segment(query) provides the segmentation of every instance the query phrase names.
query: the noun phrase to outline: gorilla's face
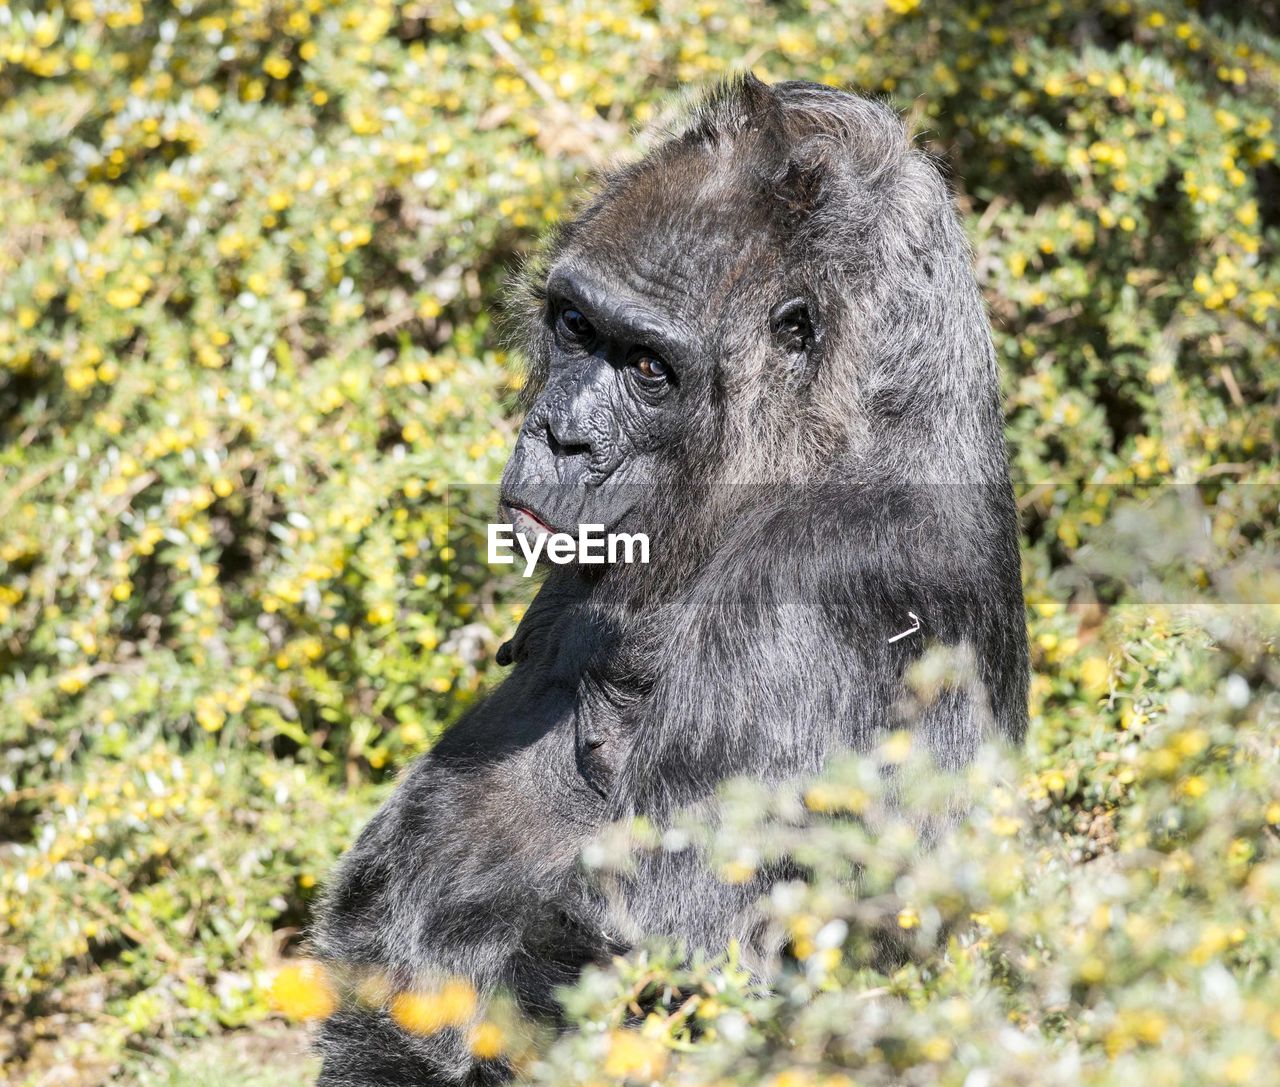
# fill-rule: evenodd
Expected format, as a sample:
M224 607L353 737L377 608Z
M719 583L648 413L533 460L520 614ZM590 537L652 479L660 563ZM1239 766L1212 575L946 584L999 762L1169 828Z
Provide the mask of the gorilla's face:
M502 503L518 529L572 531L581 523L595 523L615 530L677 461L689 465L690 439L702 418L715 359L712 291L726 280L725 247L707 239L725 239L723 224L709 222L715 211L687 193L678 211L668 199L661 212L645 215L642 180L594 208L572 232L570 240L549 267L542 291L540 342L531 347L545 362L544 384L530 408L502 480ZM698 245L690 245L690 222L698 225Z
M660 171L636 178L588 211L552 262L541 287L542 307L530 354L543 360L541 388L531 406L502 479L503 512L521 532L569 531L586 522L617 530L654 488L678 476L704 483L714 476L724 419L725 372L776 354L779 374L812 343L807 308L787 286L767 224L745 198L727 202L707 177L705 160L666 161ZM649 531L634 520L624 525L629 531Z
M528 413L502 481L502 500L519 528L539 528L536 523L520 525L522 517L556 531L572 531L579 523L599 523L615 528L661 473L662 453L676 438L677 424L697 392L702 351L696 329L682 315L683 308L652 282L638 292L619 274L603 276L583 260L558 263L547 281L545 314L548 363L546 385Z

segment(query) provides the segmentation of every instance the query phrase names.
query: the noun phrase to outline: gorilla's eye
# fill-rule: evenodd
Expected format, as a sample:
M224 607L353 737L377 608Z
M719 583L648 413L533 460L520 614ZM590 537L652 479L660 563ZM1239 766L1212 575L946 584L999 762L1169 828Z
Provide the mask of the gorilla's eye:
M773 334L780 345L786 350L795 354L805 353L812 349L815 338L813 324L808 307L803 299L793 299L776 305L770 315L770 322Z
M633 364L640 375L645 379L651 381L664 381L670 378L670 370L666 363L655 355L645 352L636 357Z
M583 341L589 340L594 335L594 330L591 324L578 309L569 306L561 310L558 317L558 326L563 333L574 340Z

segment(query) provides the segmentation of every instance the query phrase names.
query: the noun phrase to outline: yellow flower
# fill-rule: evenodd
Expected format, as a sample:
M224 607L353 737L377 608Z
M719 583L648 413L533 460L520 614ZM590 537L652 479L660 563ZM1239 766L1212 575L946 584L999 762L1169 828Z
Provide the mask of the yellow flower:
M1209 747L1209 737L1202 729L1190 729L1181 733L1176 737L1174 745L1179 754L1186 758L1192 758L1204 752Z
M469 1047L473 1056L481 1060L491 1060L500 1056L505 1048L505 1037L500 1027L489 1021L484 1021L477 1025L469 1039Z
M633 1031L615 1029L610 1036L608 1053L604 1065L605 1075L621 1079L631 1079L647 1082L660 1079L665 1069L667 1054L659 1042Z
M1106 660L1100 657L1090 657L1083 664L1081 668L1081 681L1084 688L1087 692L1096 697L1106 693L1108 686L1110 674L1110 669Z
M115 288L107 292L106 299L111 306L117 309L126 310L134 308L141 302L141 296L135 289L126 287L127 288Z
M1105 977L1105 965L1098 958L1090 957L1082 963L1078 972L1080 979L1088 983L1097 983Z
M910 733L904 730L899 730L890 735L881 746L881 751L885 760L890 763L900 764L906 761L911 754L913 743Z
M841 812L859 813L865 810L868 802L867 794L859 789L820 783L808 789L804 795L804 803L809 810L822 813Z
M210 699L203 698L198 702L195 714L196 719L201 728L210 733L219 731L225 723L227 714Z
M433 992L421 992L401 993L392 1000L390 1008L391 1018L403 1029L414 1034L429 1034L446 1028L462 1026L474 1016L477 1008L476 990L463 979L452 979Z
M921 1047L921 1053L928 1061L939 1062L944 1061L951 1055L952 1045L948 1039L942 1036L935 1036L925 1041Z
M1204 795L1207 791L1207 786L1203 779L1197 776L1193 776L1186 779L1181 785L1181 792L1189 798L1195 799Z
M291 1019L299 1021L328 1017L337 1009L337 1000L324 965L312 960L305 960L284 966L277 974L270 989L270 1000L273 1006Z
M1253 1078L1257 1065L1257 1058L1251 1053L1242 1052L1230 1057L1223 1069L1223 1079L1230 1084L1242 1084L1248 1082Z
M992 831L1002 837L1013 837L1022 827L1021 821L1015 817L1008 815L995 815L991 822Z

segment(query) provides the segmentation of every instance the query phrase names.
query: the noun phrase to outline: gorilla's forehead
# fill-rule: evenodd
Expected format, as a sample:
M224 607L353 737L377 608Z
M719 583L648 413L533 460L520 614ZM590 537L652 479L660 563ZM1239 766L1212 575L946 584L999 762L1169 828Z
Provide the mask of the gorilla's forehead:
M745 281L759 279L771 270L777 257L767 216L738 189L721 184L714 171L690 169L688 163L664 163L662 167L648 170L609 192L592 210L553 265L552 276L559 272L588 280L641 306L658 310L696 326L716 320L728 299L741 297Z

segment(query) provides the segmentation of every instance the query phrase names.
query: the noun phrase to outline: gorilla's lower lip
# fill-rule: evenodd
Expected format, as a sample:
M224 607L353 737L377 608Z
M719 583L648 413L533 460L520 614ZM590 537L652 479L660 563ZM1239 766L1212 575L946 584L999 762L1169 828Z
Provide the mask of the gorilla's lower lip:
M556 530L549 525L535 513L528 508L504 501L501 504L503 511L516 529L526 528L538 532L553 534ZM522 520L525 524L521 524Z

